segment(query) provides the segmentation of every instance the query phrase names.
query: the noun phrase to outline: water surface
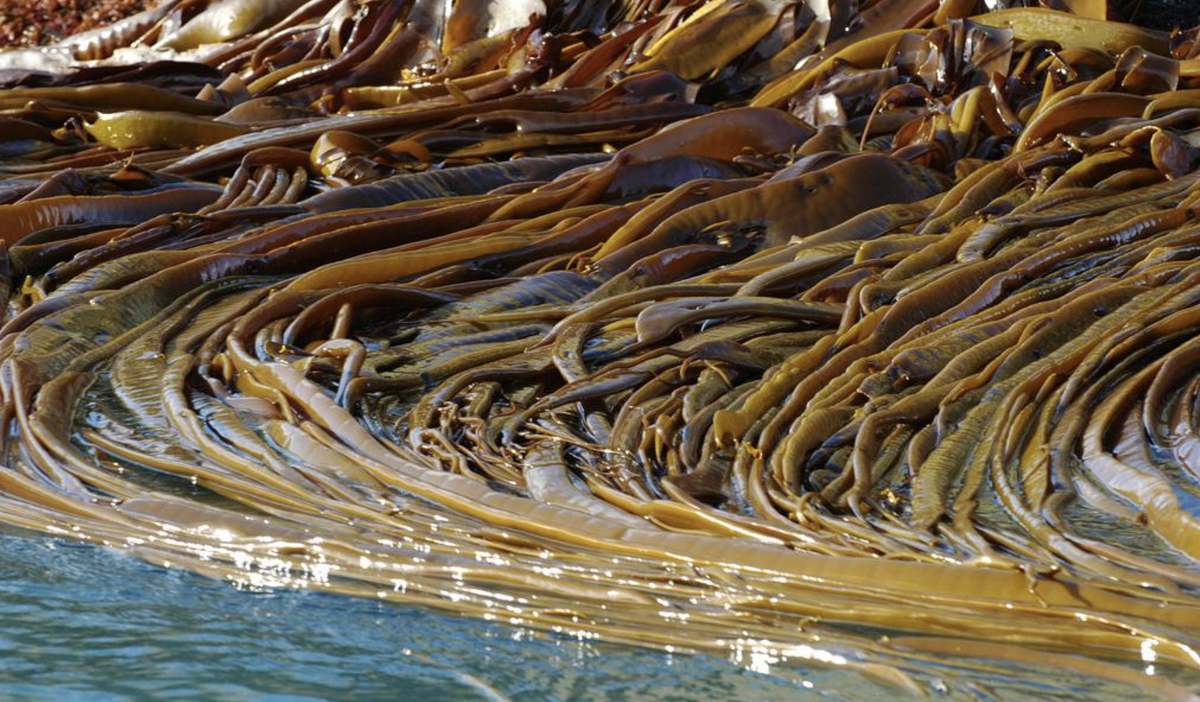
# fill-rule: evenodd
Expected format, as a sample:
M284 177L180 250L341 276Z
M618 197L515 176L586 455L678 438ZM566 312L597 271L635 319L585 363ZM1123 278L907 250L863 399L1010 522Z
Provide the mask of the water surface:
M0 533L0 699L15 702L116 702L148 700L254 702L298 702L390 700L524 702L691 702L723 699L784 701L904 699L896 692L848 672L825 668L782 667L755 660L728 660L712 655L675 655L637 648L575 641L414 608L316 592L296 591L251 592L178 570L159 568L117 551L14 533ZM1052 687L999 673L991 679L977 677L968 685L930 686L930 698L936 700L1137 699L1135 692L1065 675Z

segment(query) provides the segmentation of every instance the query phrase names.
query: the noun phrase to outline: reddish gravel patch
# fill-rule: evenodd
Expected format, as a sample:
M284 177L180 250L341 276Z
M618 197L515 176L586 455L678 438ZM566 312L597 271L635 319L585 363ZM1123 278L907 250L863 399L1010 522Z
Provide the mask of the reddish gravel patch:
M74 33L103 26L145 9L146 5L150 3L145 0L0 0L0 47L47 44Z

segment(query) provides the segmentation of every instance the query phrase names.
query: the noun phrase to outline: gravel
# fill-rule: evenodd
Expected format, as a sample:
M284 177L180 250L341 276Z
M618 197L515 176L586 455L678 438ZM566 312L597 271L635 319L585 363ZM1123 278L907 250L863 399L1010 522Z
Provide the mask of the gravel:
M0 0L0 47L47 44L74 33L103 26L145 9L147 2L143 0Z
M48 44L74 33L103 26L144 9L153 0L0 0L0 48L11 46ZM1137 24L1160 29L1189 28L1200 25L1200 0L1114 0L1110 5L1118 15L1130 15Z

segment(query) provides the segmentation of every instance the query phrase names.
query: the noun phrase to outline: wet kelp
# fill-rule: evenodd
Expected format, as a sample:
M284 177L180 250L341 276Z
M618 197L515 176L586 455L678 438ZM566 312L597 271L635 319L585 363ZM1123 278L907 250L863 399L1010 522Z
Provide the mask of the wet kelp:
M1195 31L1164 33L1112 20L1104 2L1065 1L1034 9L968 1L522 2L171 0L109 28L47 48L0 53L2 279L0 520L256 587L308 587L426 605L592 640L731 652L759 668L790 660L850 667L908 691L1054 683L1047 669L1066 670L1173 699L1194 699L1200 628L1200 189L1200 41Z

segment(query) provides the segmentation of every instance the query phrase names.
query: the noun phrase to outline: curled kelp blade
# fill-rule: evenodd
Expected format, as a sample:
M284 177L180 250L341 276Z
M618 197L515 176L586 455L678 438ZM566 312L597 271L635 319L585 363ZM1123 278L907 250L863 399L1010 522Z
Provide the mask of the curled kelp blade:
M0 239L0 417L0 521L101 544L252 587L308 587L436 607L583 638L850 668L915 695L939 684L969 695L974 680L1003 670L1016 694L1062 685L1060 671L1169 699L1195 699L1200 600L1197 332L1200 328L1200 97L1197 32L1139 28L1103 3L845 2L237 2L225 0L159 8L95 37L50 49L39 69L22 52L0 54Z

